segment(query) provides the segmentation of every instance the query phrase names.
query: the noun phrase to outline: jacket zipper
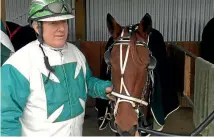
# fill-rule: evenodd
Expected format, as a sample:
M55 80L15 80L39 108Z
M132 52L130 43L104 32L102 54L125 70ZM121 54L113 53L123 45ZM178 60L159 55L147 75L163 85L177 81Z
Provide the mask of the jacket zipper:
M69 95L68 88L69 90L68 86L67 82L68 82L66 75L65 69L63 63L63 55L62 51L60 51L61 61L63 72L65 79L65 85L67 90L66 91L68 95L69 101L69 103L70 109L71 107L70 94ZM70 111L71 114L71 109Z

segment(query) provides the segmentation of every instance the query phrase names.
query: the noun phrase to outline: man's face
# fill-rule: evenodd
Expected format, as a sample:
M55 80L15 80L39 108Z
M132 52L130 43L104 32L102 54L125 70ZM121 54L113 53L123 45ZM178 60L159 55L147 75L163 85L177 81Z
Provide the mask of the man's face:
M67 20L64 20L60 21L44 21L43 24L43 35L44 43L55 48L59 48L63 47L67 39L68 35L68 27ZM37 31L38 33L38 30Z

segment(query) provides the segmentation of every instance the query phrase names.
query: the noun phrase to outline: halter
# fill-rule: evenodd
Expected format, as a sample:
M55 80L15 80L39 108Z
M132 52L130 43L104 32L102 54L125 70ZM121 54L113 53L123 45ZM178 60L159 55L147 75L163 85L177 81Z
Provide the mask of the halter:
M149 104L146 101L133 97L130 96L130 93L127 88L124 82L124 73L127 65L128 57L130 49L130 47L129 40L125 40L123 39L124 33L124 28L122 31L120 40L117 42L120 42L113 45L115 45L119 44L120 46L120 66L121 74L120 89L119 93L112 91L114 92L110 93L118 98L115 105L114 112L114 116L116 116L119 104L119 103L124 102L130 103L134 109L135 108L136 108L135 110L138 114L139 112L137 108L136 107L136 103L138 103L146 106ZM123 56L122 52L123 44L124 44L128 44L128 46L127 48L124 63L122 58ZM140 41L138 44L137 42L137 45L144 46L146 46L147 48L148 43L142 43L141 45ZM122 94L122 90L124 87L125 93L127 95ZM131 32L130 30L129 32Z
M124 102L130 103L135 110L136 114L137 113L138 118L140 117L139 114L139 110L136 104L141 104L147 106L148 104L148 102L144 101L144 94L145 96L149 83L150 85L150 79L152 82L152 88L154 85L154 80L153 69L155 68L156 64L157 63L155 58L153 57L151 51L150 54L150 63L148 67L148 72L147 79L145 85L143 89L142 98L140 99L130 96L130 93L126 87L125 83L124 82L124 74L126 67L128 59L128 57L130 49L130 36L128 37L124 37L124 28L121 33L120 38L111 45L104 54L104 59L107 65L107 72L110 70L111 66L110 60L111 56L111 50L112 50L114 45L119 45L120 47L120 64L121 76L120 89L119 93L117 92L115 92L114 88L113 90L110 94L116 97L117 99L114 106L113 102L111 101L108 103L111 104L111 108L115 111L113 113L114 117L116 116L119 104L119 103ZM148 39L147 44L146 42L138 41L135 42L135 45L139 46L143 46L149 49L148 45L149 41L149 36ZM122 58L123 57L122 52L123 54L122 50L123 44L129 45L128 46L126 52L124 63ZM104 124L105 119L111 120L112 118L112 114L111 114L106 111L106 112L104 116L102 124L103 122ZM129 33L133 33L132 32L137 30L138 28L138 26L137 25L133 26L132 25L127 29L129 29ZM125 93L126 94L122 94L122 90L124 87ZM113 132L117 132L113 129L112 130ZM109 107L105 108L108 109L108 108Z

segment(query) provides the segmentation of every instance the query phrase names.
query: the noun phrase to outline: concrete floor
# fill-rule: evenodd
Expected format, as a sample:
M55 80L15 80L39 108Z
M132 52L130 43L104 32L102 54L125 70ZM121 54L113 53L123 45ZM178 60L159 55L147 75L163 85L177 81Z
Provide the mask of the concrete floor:
M193 117L192 113L192 109L188 108L179 108L178 110L173 113L168 117L166 121L166 125L164 127L163 131L166 132L174 133L183 134L191 133L194 129L194 126L192 121ZM108 127L105 129L101 131L98 130L97 120L96 116L96 112L95 109L91 108L87 108L86 113L85 121L83 131L83 136L115 136L115 132L114 134Z

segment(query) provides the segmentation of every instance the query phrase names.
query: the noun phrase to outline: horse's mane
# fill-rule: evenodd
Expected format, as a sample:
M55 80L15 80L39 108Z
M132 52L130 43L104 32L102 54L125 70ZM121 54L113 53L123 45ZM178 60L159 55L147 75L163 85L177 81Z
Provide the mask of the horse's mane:
M109 70L107 73L107 65L104 59L104 57L102 60L100 74L100 78L104 80L111 80L111 75ZM109 49L108 48L114 43L114 40L112 36L108 39L108 40L105 47L105 51Z
M107 50L114 42L112 35L108 40L106 44L105 50Z

